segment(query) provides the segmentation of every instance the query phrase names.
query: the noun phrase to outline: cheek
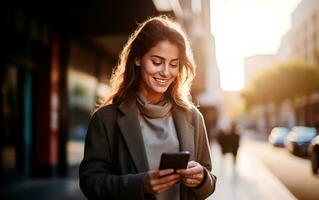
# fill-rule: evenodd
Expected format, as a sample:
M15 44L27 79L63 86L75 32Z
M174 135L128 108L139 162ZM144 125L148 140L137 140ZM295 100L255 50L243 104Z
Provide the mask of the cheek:
M151 61L144 61L143 63L142 61L142 66L144 73L148 74L152 74L156 73L157 70L156 65L155 67Z
M178 67L177 69L173 69L171 73L174 78L175 76L175 79L178 75L179 71Z
M142 75L142 79L145 81L147 79L148 75L148 73L144 70L141 71Z
M141 73L142 77L141 77L145 82L149 82L152 78L153 76L153 72L148 69L148 70L144 68L141 72L142 74Z

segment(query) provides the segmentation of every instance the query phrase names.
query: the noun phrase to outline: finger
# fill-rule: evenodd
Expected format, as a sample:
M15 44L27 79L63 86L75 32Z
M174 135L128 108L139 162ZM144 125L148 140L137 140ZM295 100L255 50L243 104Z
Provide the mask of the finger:
M196 187L200 182L200 181L196 179L195 179L186 178L182 179L183 184L189 187Z
M153 188L157 191L165 190L169 188L176 183L179 182L179 178L178 180L173 180L169 182L159 185L158 185L155 187Z
M190 178L194 179L201 180L204 178L204 174L203 173L199 173L197 174L185 175L182 177L186 178Z
M202 173L203 169L203 167L199 164L195 166L194 167L188 168L184 170L177 170L177 174L178 173L182 175L189 175Z
M157 191L158 194L167 190L171 188L173 184L174 185L176 183L174 183L169 186L169 187L161 189Z
M191 168L194 167L199 164L198 162L194 161L189 161L187 167L187 168Z
M168 182L180 179L180 175L178 174L172 174L174 175L169 175L159 178L155 180L154 179L154 183L157 185L160 184L164 184Z
M174 169L165 169L163 170L159 170L158 173L159 176L165 176L173 173L174 171Z
M158 177L159 170L158 172L158 170L149 170L151 171L147 171L149 172L147 173L150 178L154 178Z
M171 187L173 185L179 181L179 179L177 180L173 180L169 182L164 183L166 184L161 184L154 187L154 191L157 193L159 193L165 191Z
M199 182L197 179L187 178L182 178L182 182L184 183L191 184Z
M179 169L181 170L185 170L196 167L196 166L200 165L198 162L194 161L189 161L187 165L187 168L185 169Z

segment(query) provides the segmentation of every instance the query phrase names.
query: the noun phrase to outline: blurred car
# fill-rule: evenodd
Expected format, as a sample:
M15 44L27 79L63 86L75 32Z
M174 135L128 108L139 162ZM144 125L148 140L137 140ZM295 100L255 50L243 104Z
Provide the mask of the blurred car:
M311 127L300 126L296 126L294 127L293 127L286 139L285 141L285 145L288 150L289 151L295 155L302 156L306 156L308 151L308 147L311 141L316 135L316 129Z
M275 146L283 147L285 143L285 141L290 131L290 129L285 127L276 127L274 128L273 128L268 138L269 143Z
M87 128L88 127L84 124L80 124L76 125L72 127L70 127L70 139L75 140L82 141L86 140L85 139Z
M314 174L318 174L319 164L319 135L317 136L313 139L312 140L310 144L309 145L309 153L311 162L312 170Z

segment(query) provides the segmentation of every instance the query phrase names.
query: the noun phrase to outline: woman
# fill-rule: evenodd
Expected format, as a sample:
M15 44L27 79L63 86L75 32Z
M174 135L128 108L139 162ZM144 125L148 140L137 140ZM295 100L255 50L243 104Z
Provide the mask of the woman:
M233 161L235 165L236 163L237 157L237 153L239 148L240 142L240 135L239 128L236 122L234 121L233 121L230 126L229 130L220 130L218 135L217 138L222 150L222 154L224 155L227 153L231 153L233 156Z
M210 173L211 167L211 162L206 132L202 116L189 99L190 85L194 75L195 67L188 42L182 31L178 25L165 17L154 17L141 24L129 39L122 51L119 63L111 78L113 93L107 98L93 115L90 121L86 138L84 158L80 167L80 187L88 199L204 199L214 192L216 177ZM190 160L186 169L174 171L173 169L158 170L161 153L173 151L185 151L190 151Z

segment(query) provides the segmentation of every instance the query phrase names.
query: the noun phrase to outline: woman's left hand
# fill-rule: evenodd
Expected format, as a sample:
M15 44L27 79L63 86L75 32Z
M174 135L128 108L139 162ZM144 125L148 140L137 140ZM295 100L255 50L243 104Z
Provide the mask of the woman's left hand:
M189 161L188 164L187 169L183 169L177 170L177 173L181 175L181 179L183 184L188 187L195 187L199 185L203 180L204 176L204 170L203 166L199 164L200 163L193 161Z

